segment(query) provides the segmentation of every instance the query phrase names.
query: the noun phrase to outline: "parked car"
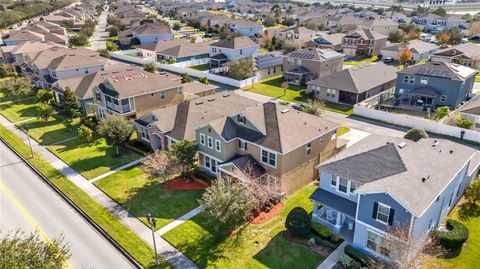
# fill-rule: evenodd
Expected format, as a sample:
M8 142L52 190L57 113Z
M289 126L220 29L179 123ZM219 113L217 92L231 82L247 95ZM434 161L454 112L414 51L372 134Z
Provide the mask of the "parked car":
M302 111L303 109L308 107L308 105L304 104L300 104L296 103L292 105L292 109L293 108L297 110Z
M391 57L387 57L384 59L384 63L391 63L395 60Z

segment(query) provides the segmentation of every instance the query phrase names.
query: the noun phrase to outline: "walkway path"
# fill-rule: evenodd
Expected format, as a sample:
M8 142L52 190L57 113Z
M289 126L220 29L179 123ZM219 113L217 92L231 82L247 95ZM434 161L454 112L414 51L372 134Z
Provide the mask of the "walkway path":
M138 159L126 164L116 168L108 172L98 176L90 180L91 183L95 182L106 177L115 173L119 171L133 166L138 164L146 159L146 157L145 157Z
M132 231L134 232L148 244L153 248L153 243L151 230L133 215L114 201L108 196L76 171L52 153L32 139L31 140L34 153L39 155L62 173L73 183L81 189L112 214ZM155 238L156 240L158 253L175 268L198 268L198 266L182 253L166 241L157 232ZM0 123L26 143L27 139L27 135L13 125L6 119L0 115Z
M157 234L162 235L166 233L180 225L186 221L192 218L201 212L201 206L199 206L194 209L188 212L182 216L170 223L166 225L160 229L156 231Z
M316 268L319 269L329 269L333 268L338 261L339 257L344 253L344 248L348 245L347 241L345 241L341 244Z

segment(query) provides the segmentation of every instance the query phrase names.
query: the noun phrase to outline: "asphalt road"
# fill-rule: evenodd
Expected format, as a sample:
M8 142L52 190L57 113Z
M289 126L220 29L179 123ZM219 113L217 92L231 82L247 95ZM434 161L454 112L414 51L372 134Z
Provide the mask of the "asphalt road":
M93 50L106 49L106 41L109 36L109 34L107 30L107 19L109 12L109 8L108 8L99 16L98 21L98 23L93 34L91 43L92 45L91 49Z
M0 235L20 229L28 233L36 230L50 240L63 236L64 242L69 245L72 255L69 260L69 264L74 268L134 268L120 253L77 213L67 204L18 158L11 150L0 141Z

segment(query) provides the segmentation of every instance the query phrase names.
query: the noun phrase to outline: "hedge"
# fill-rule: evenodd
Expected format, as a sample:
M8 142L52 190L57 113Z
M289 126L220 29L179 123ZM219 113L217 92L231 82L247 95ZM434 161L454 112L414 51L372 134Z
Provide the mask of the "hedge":
M364 266L370 266L372 263L372 259L365 254L354 248L350 245L347 245L344 250L344 253L351 257L352 258L358 261Z
M314 221L312 221L311 226L311 228L314 232L316 234L325 240L329 240L332 234L332 233L328 228L321 224Z
M456 250L461 248L469 236L469 231L467 227L460 222L455 220L449 219L446 223L446 227L449 231L445 231L435 230L433 233L434 238L438 239L439 243L446 249L451 250Z
M332 250L336 248L338 246L335 244L330 242L330 241L322 239L321 237L315 235L311 235L311 238L314 238L316 244L332 249Z

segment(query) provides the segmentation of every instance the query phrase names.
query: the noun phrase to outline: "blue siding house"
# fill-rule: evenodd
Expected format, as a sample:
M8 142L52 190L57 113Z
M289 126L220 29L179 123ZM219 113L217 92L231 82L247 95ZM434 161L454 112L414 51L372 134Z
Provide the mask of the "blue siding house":
M427 110L425 108L434 108L438 106L447 106L455 108L468 98L472 91L475 75L479 71L462 65L442 62L429 62L424 64L416 65L406 68L398 72L397 76L395 94L395 106L399 106L407 108Z
M339 233L356 248L365 253L388 261L394 251L381 242L389 231L396 229L406 229L410 240L420 240L437 228L461 197L465 189L478 173L480 154L477 150L448 140L438 139L422 139L417 142L404 139L372 135L331 158L319 166L320 176L320 186L310 197L314 204L312 219Z

